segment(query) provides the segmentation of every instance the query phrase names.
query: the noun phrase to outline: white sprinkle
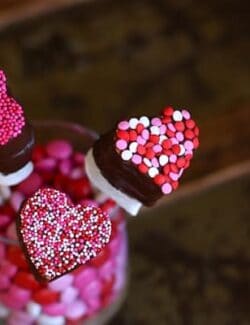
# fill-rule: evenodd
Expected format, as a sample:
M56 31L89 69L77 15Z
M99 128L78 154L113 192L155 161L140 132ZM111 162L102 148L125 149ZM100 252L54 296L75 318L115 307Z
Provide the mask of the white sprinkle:
M167 164L169 159L168 160L168 156L166 155L161 155L159 158L159 162L161 166L163 166Z
M154 135L160 135L160 130L158 126L153 126L151 127L150 128L151 134Z
M148 171L148 173L151 178L154 178L157 174L158 176L159 172L157 168L153 167L151 167Z
M174 121L182 121L183 117L181 112L179 110L175 110L177 111L174 111L173 116Z
M160 135L159 142L160 144L165 140L167 139L167 136L163 135Z
M129 146L129 150L133 153L135 153L137 151L138 143L136 142L132 142Z
M143 161L146 165L146 166L151 167L152 165L151 161L147 158L144 158Z
M178 155L179 156L180 156L184 155L185 151L185 149L183 145L182 144L178 145L180 146L180 151Z
M150 121L148 117L144 116L142 116L139 121L141 122L139 123L141 123L145 126L143 127L148 127L150 125Z
M136 118L131 118L129 121L129 125L131 129L135 129L137 126L139 122L140 121Z
M124 150L121 155L122 159L126 161L130 160L132 157L132 152L128 150Z

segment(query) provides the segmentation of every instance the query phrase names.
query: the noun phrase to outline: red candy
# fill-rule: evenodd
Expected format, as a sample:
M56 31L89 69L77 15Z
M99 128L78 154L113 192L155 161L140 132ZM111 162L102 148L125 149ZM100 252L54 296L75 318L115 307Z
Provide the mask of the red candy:
M36 302L43 305L51 304L57 302L59 298L59 293L57 292L52 291L48 289L42 289L38 291L37 291L33 294L32 299Z
M32 273L29 273L21 271L17 273L13 280L15 284L19 286L27 289L33 291L39 289L41 286L34 277Z

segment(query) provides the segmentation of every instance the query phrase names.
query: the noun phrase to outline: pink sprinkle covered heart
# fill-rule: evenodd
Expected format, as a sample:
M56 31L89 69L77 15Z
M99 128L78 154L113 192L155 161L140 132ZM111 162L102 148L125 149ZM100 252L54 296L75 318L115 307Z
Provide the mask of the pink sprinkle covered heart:
M17 137L21 133L23 128L25 124L25 120L24 113L22 108L15 100L15 99L8 95L6 82L6 77L3 71L0 69L0 146L6 145L10 140Z
M21 210L17 223L19 236L26 255L33 269L36 276L40 279L44 279L50 281L57 278L83 264L100 253L103 247L109 242L111 234L111 222L108 216L99 208L89 206L73 205L67 195L53 189L45 188L39 190L30 198L25 203Z

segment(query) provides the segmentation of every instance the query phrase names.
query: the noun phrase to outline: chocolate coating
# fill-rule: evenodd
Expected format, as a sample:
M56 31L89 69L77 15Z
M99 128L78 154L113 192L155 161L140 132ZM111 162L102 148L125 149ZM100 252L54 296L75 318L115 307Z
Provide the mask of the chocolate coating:
M9 174L15 172L26 165L31 159L32 150L34 143L34 133L33 129L30 124L26 121L25 126L24 126L20 135L15 138L11 139L6 145L0 147L0 173Z
M153 181L149 176L141 173L131 161L124 161L117 152L115 146L115 131L113 131L101 136L94 145L93 150L93 154L95 161L103 176L117 189L131 197L136 199L147 206L153 205L163 195L160 188Z

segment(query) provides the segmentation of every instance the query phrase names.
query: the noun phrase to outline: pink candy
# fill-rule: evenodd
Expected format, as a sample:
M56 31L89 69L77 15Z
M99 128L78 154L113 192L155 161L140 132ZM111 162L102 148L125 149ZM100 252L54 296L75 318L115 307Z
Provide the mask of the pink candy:
M82 301L78 300L73 303L69 305L68 306L66 310L66 317L71 320L75 320L79 318L84 316L85 315L87 311L87 307Z
M52 157L60 160L61 159L66 159L70 157L72 153L73 150L71 145L66 141L62 140L53 140L55 141L51 141L47 146L47 151L48 155Z
M73 280L73 276L71 274L67 274L49 283L49 287L53 290L58 291L62 291L64 290L72 284Z

